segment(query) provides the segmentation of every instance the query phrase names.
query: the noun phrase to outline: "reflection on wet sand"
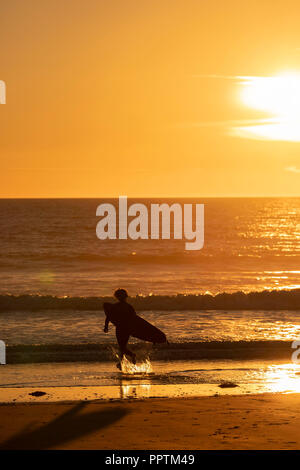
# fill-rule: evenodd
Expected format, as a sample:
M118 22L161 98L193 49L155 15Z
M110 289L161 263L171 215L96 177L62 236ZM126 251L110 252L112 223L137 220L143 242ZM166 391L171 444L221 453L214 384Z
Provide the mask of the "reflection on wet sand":
M246 374L248 380L234 382L230 382L238 387L219 387L227 381L222 380L219 384L211 383L192 383L164 384L160 385L154 382L156 376L142 377L134 376L130 378L124 378L120 377L120 398L123 399L129 398L134 399L154 397L176 397L207 396L213 394L234 394L275 393L300 393L300 365L289 363L287 364L271 365L254 373L249 370Z
M52 369L41 364L39 366L40 377L33 377L32 382L28 381L29 366L24 369L16 366L5 366L0 382L0 402L33 402L80 401L142 399L157 397L171 398L222 395L231 395L265 393L300 393L300 365L284 361L275 364L270 361L256 361L214 360L216 361L192 361L156 362L152 363L153 369L148 365L149 373L143 371L133 372L111 372L111 363L106 364L107 370L102 364L94 365L81 362L77 377L73 377L74 369L72 364L60 365L60 382L51 382ZM38 391L46 392L41 396L33 396L32 393ZM140 369L145 369L145 363ZM223 388L224 383L228 385Z
M127 399L134 398L132 399L145 398L149 398L151 391L151 384L141 383L143 384L130 384L128 380L124 380L120 379L120 398L123 399Z

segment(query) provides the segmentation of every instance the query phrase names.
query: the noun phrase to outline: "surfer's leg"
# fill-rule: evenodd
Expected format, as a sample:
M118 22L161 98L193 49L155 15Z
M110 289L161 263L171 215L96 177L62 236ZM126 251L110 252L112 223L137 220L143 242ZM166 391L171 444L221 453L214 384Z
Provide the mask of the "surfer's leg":
M127 331L125 331L121 328L117 327L116 330L116 335L120 350L121 355L120 353L121 361L125 353L126 355L131 357L133 363L137 362L136 361L136 355L131 351L127 348L127 345L130 335Z

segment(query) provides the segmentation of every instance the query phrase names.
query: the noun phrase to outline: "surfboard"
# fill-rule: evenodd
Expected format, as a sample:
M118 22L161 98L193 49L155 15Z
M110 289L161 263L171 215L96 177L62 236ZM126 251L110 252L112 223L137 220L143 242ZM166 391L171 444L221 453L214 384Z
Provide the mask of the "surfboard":
M132 319L129 329L130 335L138 339L154 343L164 343L167 341L166 336L162 331L150 323L139 316L135 315ZM116 326L117 319L114 313L114 304L109 303L105 302L103 306L104 311L109 320Z

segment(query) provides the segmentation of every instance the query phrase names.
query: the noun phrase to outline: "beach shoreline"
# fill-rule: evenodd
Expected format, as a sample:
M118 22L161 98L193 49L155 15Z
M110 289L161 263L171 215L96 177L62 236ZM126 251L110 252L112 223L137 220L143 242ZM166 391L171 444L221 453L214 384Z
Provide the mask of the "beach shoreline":
M146 383L138 383L129 377L119 381L121 382L117 385L97 386L77 386L7 387L0 387L0 406L15 404L68 404L86 402L93 403L98 402L133 401L159 399L187 399L217 396L248 395L253 395L269 393L274 393L256 384L251 387L243 384L238 385L234 383L226 382L224 387L216 383L190 384L165 384L161 385ZM291 393L295 390L283 392L281 393Z
M82 401L75 403L51 403L1 404L0 409L1 420L0 433L0 449L98 449L107 450L130 449L135 450L151 449L182 450L211 449L298 449L300 445L299 427L300 423L300 394L269 393L256 395L235 395L183 398L157 398L133 400L116 400Z

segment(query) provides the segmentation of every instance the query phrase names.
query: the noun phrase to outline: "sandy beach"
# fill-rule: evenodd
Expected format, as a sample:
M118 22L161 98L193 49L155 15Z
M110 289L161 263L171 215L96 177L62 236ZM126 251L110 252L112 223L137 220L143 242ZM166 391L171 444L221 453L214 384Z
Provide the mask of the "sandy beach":
M300 394L261 394L248 396L224 396L178 399L156 399L124 401L120 400L71 403L50 403L4 404L0 406L0 449L138 449L212 449L299 449L300 445L299 427L300 423Z

